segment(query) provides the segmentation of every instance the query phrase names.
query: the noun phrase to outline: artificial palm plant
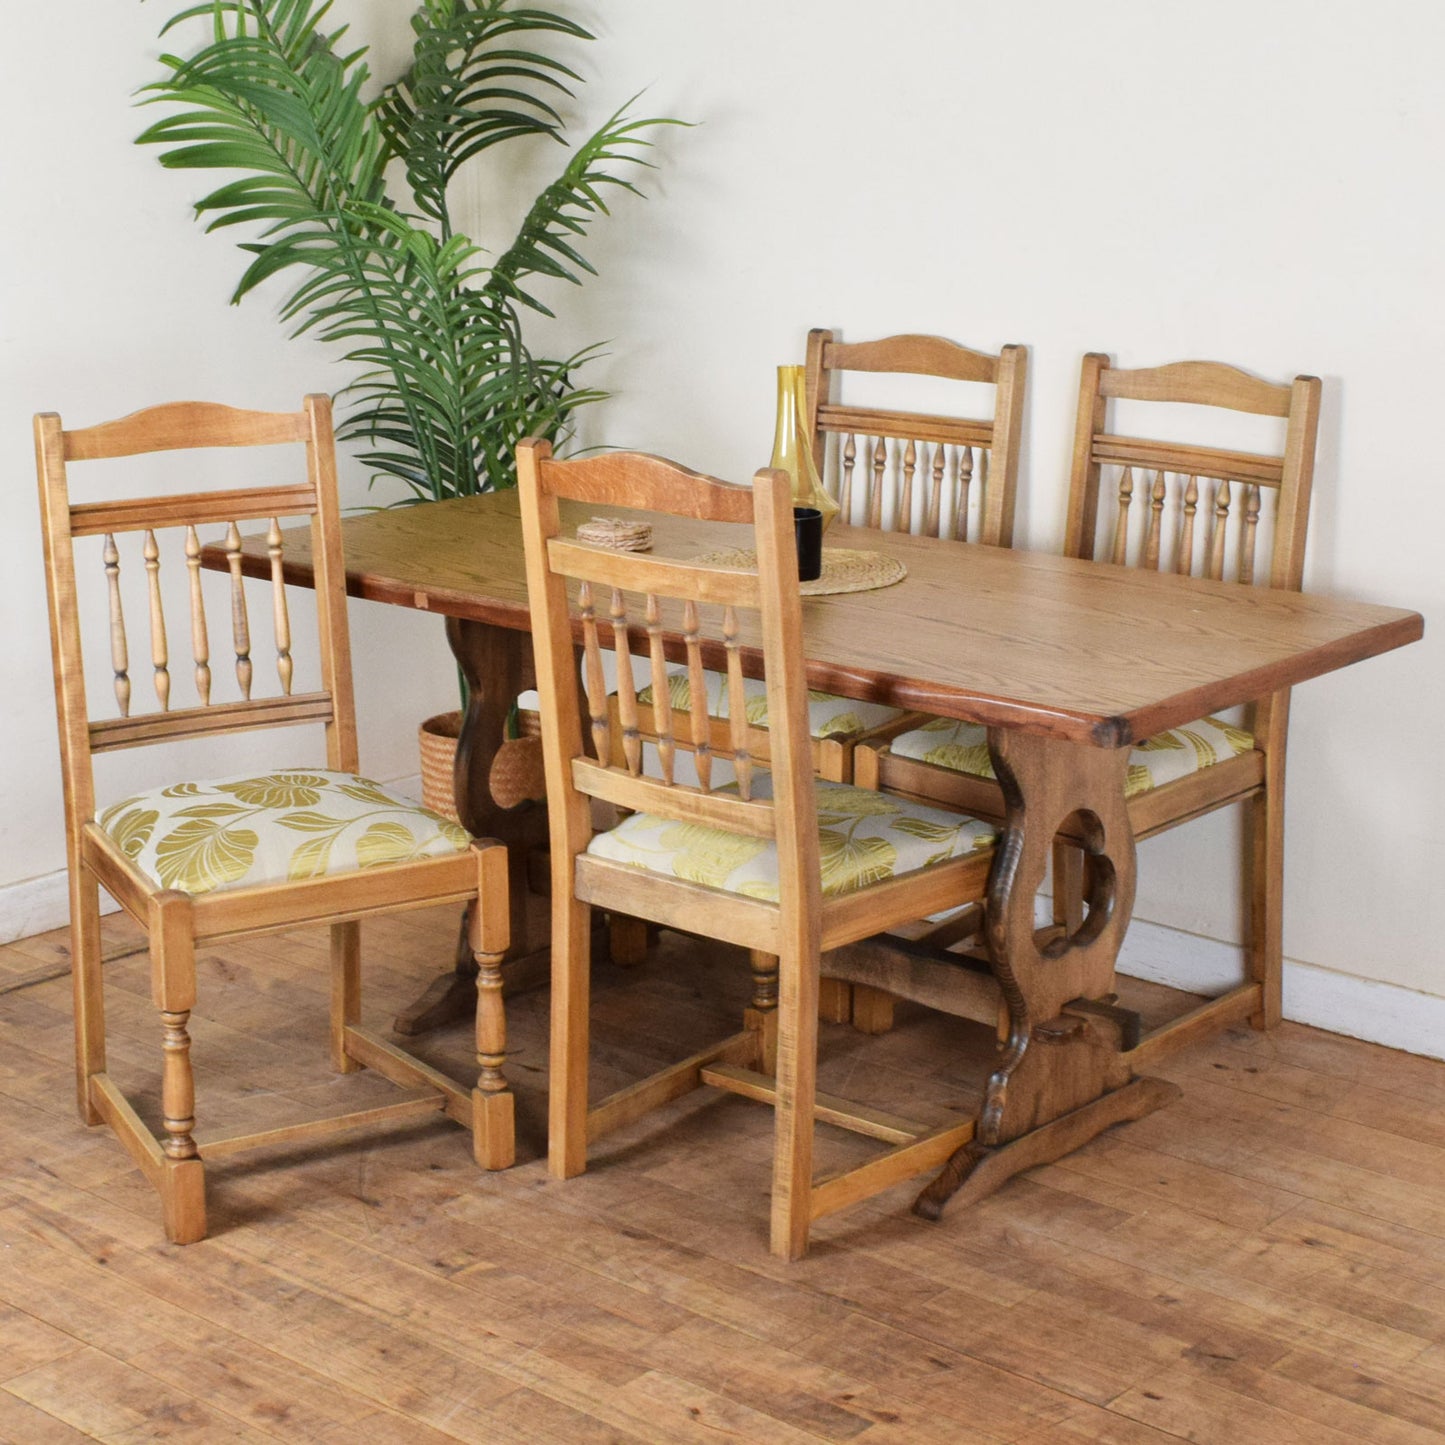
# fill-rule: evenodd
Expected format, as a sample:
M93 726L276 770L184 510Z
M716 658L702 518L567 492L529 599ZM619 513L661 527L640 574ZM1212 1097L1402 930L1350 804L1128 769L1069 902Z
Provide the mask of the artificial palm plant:
M237 173L196 203L210 230L240 224L261 228L233 301L279 272L293 280L281 312L296 328L340 344L357 370L347 388L340 436L359 440L372 471L403 481L417 500L465 495L514 484L513 449L521 436L565 434L572 411L601 394L577 387L572 379L588 350L559 360L535 356L522 337L522 308L552 315L533 290L535 277L578 282L592 268L576 248L593 217L606 211L604 188L637 189L616 168L642 161L649 128L669 121L616 114L570 152L559 174L535 197L512 243L491 262L452 222L449 186L462 165L507 142L562 135L562 118L552 103L579 76L562 61L534 47L546 38L591 39L580 25L550 10L498 0L421 0L411 17L414 51L406 73L371 97L365 48L344 49L345 28L322 29L332 0L205 0L175 15L161 33L199 18L210 19L210 41L188 58L165 54L166 77L144 88L143 100L179 106L137 138L163 147L162 165ZM387 188L403 174L410 194L404 205Z

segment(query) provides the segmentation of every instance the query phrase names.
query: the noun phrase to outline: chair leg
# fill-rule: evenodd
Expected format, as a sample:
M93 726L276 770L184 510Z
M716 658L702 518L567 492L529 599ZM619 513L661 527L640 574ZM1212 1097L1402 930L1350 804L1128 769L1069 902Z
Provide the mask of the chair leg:
M164 1156L160 1184L166 1235L174 1244L196 1243L207 1234L203 1167L193 1135L195 1094L188 1023L196 992L195 955L190 898L178 892L165 892L152 899L150 934L153 997L160 1012L163 1038L162 1107L164 1134L160 1144Z
M1255 1029L1272 1030L1282 1019L1282 945L1284 829L1283 777L1268 776L1265 789L1246 804L1249 836L1246 849L1248 873L1247 898L1249 909L1250 975L1262 988L1262 1008L1250 1019Z
M749 958L753 980L753 996L744 1015L744 1024L747 1029L758 1031L760 1038L760 1052L759 1065L761 1072L771 1075L776 1072L778 1017L779 960L774 956L757 950L749 950Z
M851 1021L853 1009L853 986L841 980L824 978L820 980L819 1001L819 1015L822 1022L837 1023L847 1023Z
M199 1242L207 1236L207 1225L203 1162L198 1158L181 1160L166 1158L161 1187L164 1227L167 1239L173 1244L184 1245Z
M330 926L330 953L331 975L329 1027L331 1065L336 1072L347 1073L360 1069L362 1065L346 1053L345 1030L360 1022L360 924L354 921Z
M515 1161L514 1097L508 1087L503 1068L506 1056L506 1030L502 988L501 955L477 951L479 965L476 1031L477 1057L480 1071L473 1092L474 1157L480 1166L489 1170L509 1169Z
M105 1030L99 902L99 890L95 879L76 859L72 859L70 872L71 886L71 938L77 1094L78 1108L83 1121L89 1126L102 1122L91 1098L90 1079L106 1070Z
M895 1000L892 994L866 985L853 985L852 1022L855 1028L868 1035L880 1035L888 1032L894 1027Z
M478 897L469 917L469 941L478 965L476 1028L476 1048L480 1072L472 1094L474 1156L478 1164L489 1171L510 1168L515 1159L514 1099L505 1078L506 1028L503 994L502 960L510 941L510 910L506 848L499 844L486 847L474 845L479 865Z
M570 896L570 891L554 893L553 910L548 1169L556 1179L572 1177L585 1171L588 1098L591 906Z
M772 1254L791 1261L803 1257L807 1248L811 1211L814 1119L818 1033L818 987L817 954L804 959L794 950L780 958L780 997L776 1075L775 1140L771 1212L770 1245Z
M647 921L612 912L608 919L608 933L609 951L612 962L623 967L637 966L645 962L648 943Z
M892 1027L892 999L880 991L856 987L840 980L821 979L819 987L819 1017L823 1022L838 1023L854 1022L864 1033L884 1033ZM855 761L859 755L851 743L845 744L834 738L825 738L815 741L815 762L818 775L825 780L877 788L876 767L874 762L871 782L861 783L855 775ZM859 993L870 995L862 1001L860 1010Z

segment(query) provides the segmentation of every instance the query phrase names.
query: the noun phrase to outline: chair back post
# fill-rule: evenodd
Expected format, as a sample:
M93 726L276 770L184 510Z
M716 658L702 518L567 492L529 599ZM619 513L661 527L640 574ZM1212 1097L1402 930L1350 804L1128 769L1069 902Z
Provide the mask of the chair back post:
M1099 383L1101 372L1111 364L1109 356L1101 353L1089 353L1083 358L1077 411L1065 541L1065 556L1092 560L1095 553L1101 466L1093 458L1093 438L1105 429L1106 403L1100 392Z
M770 757L778 848L781 953L786 959L790 945L803 970L812 969L812 1008L816 1009L817 961L820 941L821 879L820 847L816 819L816 794L803 672L802 605L796 578L796 553L789 477L781 470L762 468L754 476L753 493L762 634L771 741ZM790 970L783 969L785 984Z
M1291 386L1280 498L1270 585L1295 591L1302 590L1303 574L1322 391L1320 378L1302 375L1295 378Z
M986 510L979 539L988 544L1007 548L1012 546L1023 428L1027 373L1027 347L1009 343L1000 350L995 380L996 396L993 435L991 485L985 500Z
M542 438L527 438L517 448L518 484L528 592L531 605L535 675L539 695L545 781L551 830L551 870L553 899L571 896L573 859L586 848L591 832L590 802L575 786L567 760L583 754L580 690L564 578L547 565L546 542L562 532L557 493L544 483L543 468L552 459L551 443Z
M819 476L823 476L826 448L826 435L818 425L820 406L832 402L834 389L831 369L827 366L825 358L835 339L834 332L823 328L814 328L809 331L806 344L805 361L804 415L801 424L812 448L814 464Z
M77 609L76 583L65 460L65 439L60 416L54 412L35 415L34 428L46 583L68 849L74 852L82 825L95 814L95 799L89 743L88 710Z
M316 510L311 519L311 550L314 561L322 687L333 699L333 713L325 725L328 762L331 769L354 773L360 768L352 666L346 610L345 574L340 532L340 516L331 401L324 393L305 397L307 472L316 497Z

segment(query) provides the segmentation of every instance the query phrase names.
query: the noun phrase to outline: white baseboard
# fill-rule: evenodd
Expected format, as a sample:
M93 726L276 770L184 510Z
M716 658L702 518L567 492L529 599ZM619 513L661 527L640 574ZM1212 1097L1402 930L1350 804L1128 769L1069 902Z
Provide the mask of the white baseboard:
M1283 1015L1290 1020L1428 1057L1445 1059L1445 997L1344 974L1301 961L1285 960L1283 976ZM1176 930L1138 918L1130 925L1118 963L1121 973L1198 993L1215 994L1240 981L1243 975L1243 950L1238 946ZM68 894L66 874L62 871L0 887L0 945L57 928L68 922ZM389 785L410 796L420 795L420 777L394 779ZM1040 899L1040 922L1049 921L1048 899ZM102 892L102 912L114 911L116 905Z
M69 919L68 880L64 870L58 872L20 881L0 888L0 945L65 926ZM102 913L115 912L118 906L102 890L101 907Z
M1283 968L1283 1014L1285 1019L1424 1056L1445 1059L1445 997L1374 980L1351 976L1310 963L1286 958ZM1135 918L1130 924L1117 966L1122 973L1198 993L1217 994L1244 978L1244 952L1242 948Z
M420 773L417 773L390 780L386 780L384 785L416 801L421 802L423 785Z

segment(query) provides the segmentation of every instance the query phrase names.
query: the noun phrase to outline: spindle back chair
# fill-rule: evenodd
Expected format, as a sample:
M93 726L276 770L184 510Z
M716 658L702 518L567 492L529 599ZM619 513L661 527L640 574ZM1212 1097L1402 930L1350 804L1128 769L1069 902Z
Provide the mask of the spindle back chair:
M1065 545L1066 555L1247 585L1301 589L1320 405L1320 381L1308 375L1277 385L1222 363L1185 362L1140 369L1117 369L1104 354L1088 354L1082 366ZM1142 839L1241 801L1249 807L1244 892L1248 926L1248 978L1210 1005L1215 1017L1247 1011L1259 1027L1271 1027L1281 1018L1284 771L1290 691L1286 688L1254 701L1240 726L1211 717L1135 746L1129 764L1129 813L1135 836ZM996 818L1002 810L982 729L940 721L893 739L858 762L860 780ZM1115 402L1185 405L1276 418L1284 423L1281 450L1263 454L1124 435L1110 426ZM1077 927L1082 895L1081 854L1065 842L1055 856L1055 912L1061 926Z
M1187 362L1135 370L1115 368L1104 354L1089 354L1083 361L1065 548L1068 555L1294 590L1301 587L1321 387L1317 378L1302 376L1289 385L1269 383L1223 363ZM1119 435L1108 429L1111 400L1187 404L1280 418L1286 423L1281 453L1265 455ZM1104 506L1104 478L1111 473L1116 482ZM1261 516L1265 513L1266 556L1260 557Z
M873 1123L831 1100L828 1118L866 1133L907 1141L889 1163L814 1185L812 1155L820 953L958 900L982 897L993 833L972 820L861 795L849 786L816 781L809 763L802 620L787 475L765 468L749 487L728 484L654 457L627 453L557 462L544 441L526 441L519 448L518 471L551 828L553 967L549 1168L559 1178L583 1172L589 1144L703 1083L774 1103L776 1110L771 1236L774 1253L796 1258L806 1247L809 1221L942 1161L972 1126L882 1136ZM592 1105L588 1103L590 911L594 906L731 942L763 961L743 1032ZM565 535L562 502L583 503L572 522L598 508L628 507L732 527L758 556L756 573L697 563L681 556L610 551ZM706 708L674 709L664 678L670 662L684 664L689 703L704 696L707 669L721 669L733 701L724 740L700 727ZM770 772L758 768L742 701L744 679L762 674L774 735ZM867 867L849 867L862 854L840 843L888 826L896 816L909 824L889 832L890 868L866 844ZM629 662L634 648L646 654L654 684L650 703L639 701ZM647 775L639 716L649 711L661 776ZM594 827L594 801L632 810L615 828ZM602 670L607 645L618 653L618 691L611 701ZM677 777L678 750L694 754L696 784ZM580 639L583 656L580 681L573 646Z
M996 355L976 351L936 336L903 335L872 342L843 344L829 330L815 329L808 334L803 425L821 475L841 507L841 519L878 530L907 531L1003 546L1011 545L1027 365L1027 348L1009 344ZM994 413L991 420L843 405L831 400L843 372L895 373L952 381L985 383L995 388ZM809 743L819 777L837 782L851 779L853 749L862 740L906 725L906 710L875 703L862 703L819 692L809 698ZM755 756L765 760L771 752L768 717L755 690L750 687ZM726 741L726 691L715 676L709 697L715 742Z
M973 350L933 335L899 335L868 342L842 343L830 329L814 329L808 335L805 380L805 421L818 471L838 500L843 521L862 526L1007 547L1012 543L1027 366L1026 347L1007 344L997 355ZM896 374L987 384L994 388L993 416L986 419L888 409L835 400L846 373Z
M505 849L469 839L461 828L356 774L358 758L329 399L314 395L295 413L264 413L189 401L68 432L54 412L36 416L35 431L64 793L74 978L78 1100L84 1121L110 1124L161 1196L168 1238L187 1244L206 1232L203 1160L246 1149L439 1110L472 1129L477 1160L491 1169L512 1163L512 1104L501 1069L505 1049L499 966L509 932ZM409 1090L399 1102L266 1131L197 1132L188 1018L196 1002L196 946L230 937L325 923L331 927L330 1060L341 1073L367 1065ZM450 901L475 902L470 941L481 968L478 1048L483 1070L474 1089L458 1085L360 1024L360 918ZM98 888L102 887L148 932L153 994L161 1022L163 1133L158 1140L107 1071ZM94 757L117 750L307 723L323 727L325 765L149 789L98 810ZM156 453L282 447L305 467L297 481L174 495L71 502L69 473L72 466ZM308 518L315 571L319 687L297 693L281 519ZM86 687L76 543L103 569L116 716L92 717ZM266 522L271 571L268 602L276 652L276 690L260 696L247 595L241 573L241 523ZM228 562L234 689L214 675L202 569L202 528L214 527ZM123 556L133 540L141 563L155 707L141 711L141 689L133 686L124 602ZM183 556L193 703L176 707L175 686L161 572L166 554Z

